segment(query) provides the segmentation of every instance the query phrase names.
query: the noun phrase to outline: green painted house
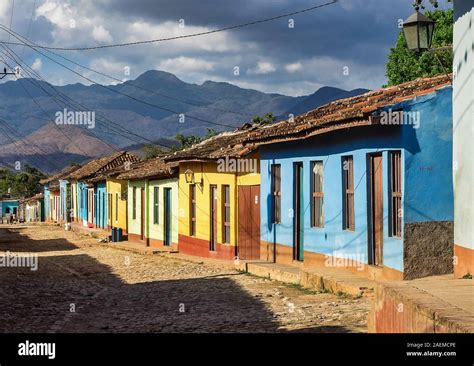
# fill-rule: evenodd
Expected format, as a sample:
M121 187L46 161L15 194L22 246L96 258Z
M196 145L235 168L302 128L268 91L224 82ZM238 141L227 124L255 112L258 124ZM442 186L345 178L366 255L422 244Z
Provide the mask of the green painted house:
M173 251L178 249L178 168L178 163L165 163L160 157L132 165L129 170L119 175L117 179L128 180L127 206L128 240L135 243L157 248Z

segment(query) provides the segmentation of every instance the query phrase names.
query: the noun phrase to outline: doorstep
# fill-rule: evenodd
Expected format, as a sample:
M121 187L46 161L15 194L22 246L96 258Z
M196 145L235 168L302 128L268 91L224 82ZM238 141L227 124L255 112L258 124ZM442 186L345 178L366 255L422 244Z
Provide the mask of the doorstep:
M71 230L80 234L87 235L91 237L103 240L103 239L107 239L110 235L110 234L107 230L98 228L90 228L82 225L81 223L80 223L75 222L71 223ZM62 224L62 225L64 229L65 224Z
M356 297L367 297L372 296L376 282L351 272L333 268L322 267L306 268L301 268L294 266L286 265L255 260L255 261L238 260L235 264L236 269L261 277L264 277L286 283L296 284L308 289L319 291L326 291L337 294L344 294Z

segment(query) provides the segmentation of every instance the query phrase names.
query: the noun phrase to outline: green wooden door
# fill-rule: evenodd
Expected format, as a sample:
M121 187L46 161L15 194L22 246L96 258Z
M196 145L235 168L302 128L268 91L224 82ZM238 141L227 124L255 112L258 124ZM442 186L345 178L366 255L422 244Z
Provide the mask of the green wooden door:
M302 261L304 260L304 242L303 244L304 236L304 202L303 195L304 191L303 184L303 166L301 162L296 162L298 163L294 163L294 203L293 208L294 238L294 249L293 251L295 260Z
M165 188L164 191L164 245L169 246L171 245L172 239L172 228L171 211L172 213L171 204L171 188Z

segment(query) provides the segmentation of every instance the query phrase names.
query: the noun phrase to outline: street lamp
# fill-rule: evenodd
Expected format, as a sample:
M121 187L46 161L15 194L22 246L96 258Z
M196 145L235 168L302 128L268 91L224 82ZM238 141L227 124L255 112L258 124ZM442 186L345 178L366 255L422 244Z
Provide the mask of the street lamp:
M435 22L423 14L417 11L406 19L403 24L403 30L407 44L408 48L413 51L420 52L430 50L432 43L433 34L434 30Z
M186 183L190 184L194 183L194 173L191 169L187 169L184 174L185 174L185 177Z

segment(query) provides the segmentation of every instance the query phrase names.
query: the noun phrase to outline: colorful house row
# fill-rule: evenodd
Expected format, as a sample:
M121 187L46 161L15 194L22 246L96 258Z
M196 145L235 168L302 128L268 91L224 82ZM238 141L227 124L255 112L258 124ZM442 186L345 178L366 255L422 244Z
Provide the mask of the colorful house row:
M88 227L121 228L130 242L208 258L259 260L299 267L330 266L357 272L371 278L407 279L453 272L452 103L452 89L448 77L441 76L417 80L330 103L290 120L267 125L245 125L235 131L222 133L184 150L145 162L125 152L94 160L61 179L69 184L74 220Z
M62 182L64 189L62 192L61 201L66 211L71 213L69 221L76 222L90 228L101 228L106 230L110 230L115 227L120 228L126 233L127 231L126 206L126 194L127 182L115 179L116 176L128 169L131 164L140 161L138 157L125 151L120 151L109 156L91 160L78 169L65 176ZM121 214L114 218L112 214L118 212Z
M65 197L65 191L64 178L76 170L80 168L78 165L72 165L63 169L63 170L56 174L47 178L40 180L40 182L43 186L44 213L45 221L60 223L67 222L69 215L67 210L65 204L61 204L61 196Z
M257 259L300 267L333 266L358 272L372 278L409 279L453 272L452 111L452 88L446 76L418 80L327 104L292 120L264 126L243 128L232 133L223 133L165 159L179 162L180 179L179 184L179 250L185 253L209 257L226 258ZM258 167L255 175L249 168L255 159Z

